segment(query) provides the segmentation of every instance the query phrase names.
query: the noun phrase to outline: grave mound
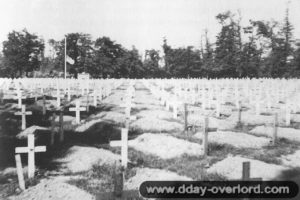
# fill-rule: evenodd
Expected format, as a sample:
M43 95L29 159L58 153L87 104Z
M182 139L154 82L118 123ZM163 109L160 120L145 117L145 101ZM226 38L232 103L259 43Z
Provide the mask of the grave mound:
M202 145L200 145L196 143L189 142L185 140L179 139L169 135L165 134L158 134L146 133L142 135L141 135L135 139L130 141L129 142L129 147L131 147L137 150L147 154L153 154L161 158L165 159L169 159L177 157L179 157L184 154L199 156L203 155L203 150Z
M120 160L120 156L113 153L107 150L95 148L96 147L90 147L72 146L67 152L65 157L54 160L56 162L61 163L62 167L63 168L68 172L76 173L77 172L81 172L89 170L94 166L92 165L101 165L105 164L112 165L116 162Z
M231 157L233 156L228 156L227 158L221 161L216 163L210 167L207 171L209 173L216 173L221 175L229 179L230 180L241 180L242 178L242 170L243 162L250 162L250 178L261 178L264 180L274 180L280 176L282 172L283 172L289 168L281 166L280 165L270 164L257 160L237 156Z

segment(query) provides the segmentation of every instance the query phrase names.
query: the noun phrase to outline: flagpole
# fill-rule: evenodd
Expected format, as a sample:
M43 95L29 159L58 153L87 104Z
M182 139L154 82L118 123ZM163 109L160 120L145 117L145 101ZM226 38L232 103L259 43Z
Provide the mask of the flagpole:
M66 64L67 66L66 62L66 58L67 54L66 56L66 50L67 46L66 37L65 38L65 53L64 66L64 77L66 80L66 74L67 70L66 67L67 67Z

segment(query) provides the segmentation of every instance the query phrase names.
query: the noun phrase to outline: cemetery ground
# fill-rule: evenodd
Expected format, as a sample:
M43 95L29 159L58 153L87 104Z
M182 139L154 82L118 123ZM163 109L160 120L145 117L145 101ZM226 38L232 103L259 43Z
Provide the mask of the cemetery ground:
M287 99L275 96L260 99L277 99L268 107L268 100L258 105L256 95L271 95L267 93L262 94L253 92L256 88L252 90L250 97L238 89L238 96L235 88L225 89L225 95L221 97L217 90L202 89L197 97L192 96L192 89L177 89L172 82L163 85L159 80L130 80L124 79L113 85L106 83L105 87L111 87L107 92L103 86L100 90L79 87L57 88L53 85L43 89L23 87L21 96L17 86L7 86L2 92L0 115L0 199L95 199L96 195L104 196L116 190L118 171L121 165L125 168L123 190L137 190L144 180L233 180L242 179L242 170L243 162L250 162L250 178L260 177L264 180L293 180L300 184L300 108L296 106L299 95L290 97L289 101L293 108L289 115L286 114ZM30 134L34 134L35 147L45 146L46 151L34 152L36 169L32 178L28 178L28 153L21 153L21 157L26 190L20 189L15 159L16 147L26 147ZM15 114L21 111L18 97L23 96L20 104L26 106L26 127L22 127L22 116ZM122 137L128 132L128 139ZM101 94L95 97L95 92ZM278 115L273 116L274 110Z

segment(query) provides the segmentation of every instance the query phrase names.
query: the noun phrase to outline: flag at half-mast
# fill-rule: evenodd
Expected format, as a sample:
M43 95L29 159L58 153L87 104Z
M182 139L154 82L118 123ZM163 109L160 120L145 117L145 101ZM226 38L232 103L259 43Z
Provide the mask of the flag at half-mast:
M66 62L67 62L72 65L76 62L75 61L67 55L66 56Z

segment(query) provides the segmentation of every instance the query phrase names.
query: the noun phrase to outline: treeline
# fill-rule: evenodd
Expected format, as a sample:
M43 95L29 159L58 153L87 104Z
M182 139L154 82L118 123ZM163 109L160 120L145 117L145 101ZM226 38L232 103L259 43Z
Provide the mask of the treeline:
M77 33L66 34L67 51L68 59L67 70L72 76L76 77L78 73L84 72L88 73L94 78L167 78L176 77L180 78L197 77L219 78L224 77L300 77L300 41L295 40L293 34L293 27L289 19L288 8L283 22L269 21L249 21L249 26L241 27L241 17L239 13L235 14L229 11L216 16L221 28L216 37L216 42L212 43L209 39L207 29L202 37L200 50L191 46L179 48L172 47L165 37L162 44L162 53L155 49L147 50L143 59L135 47L129 50L107 37L99 37L94 42L89 34ZM38 71L42 74L55 76L55 73L64 71L65 49L65 40L57 41L52 39L48 41L51 50L50 55L44 56L45 42L36 35L24 30L19 32L13 31L9 33L7 41L3 42L3 53L0 57L0 75L14 77L29 75L34 71Z

